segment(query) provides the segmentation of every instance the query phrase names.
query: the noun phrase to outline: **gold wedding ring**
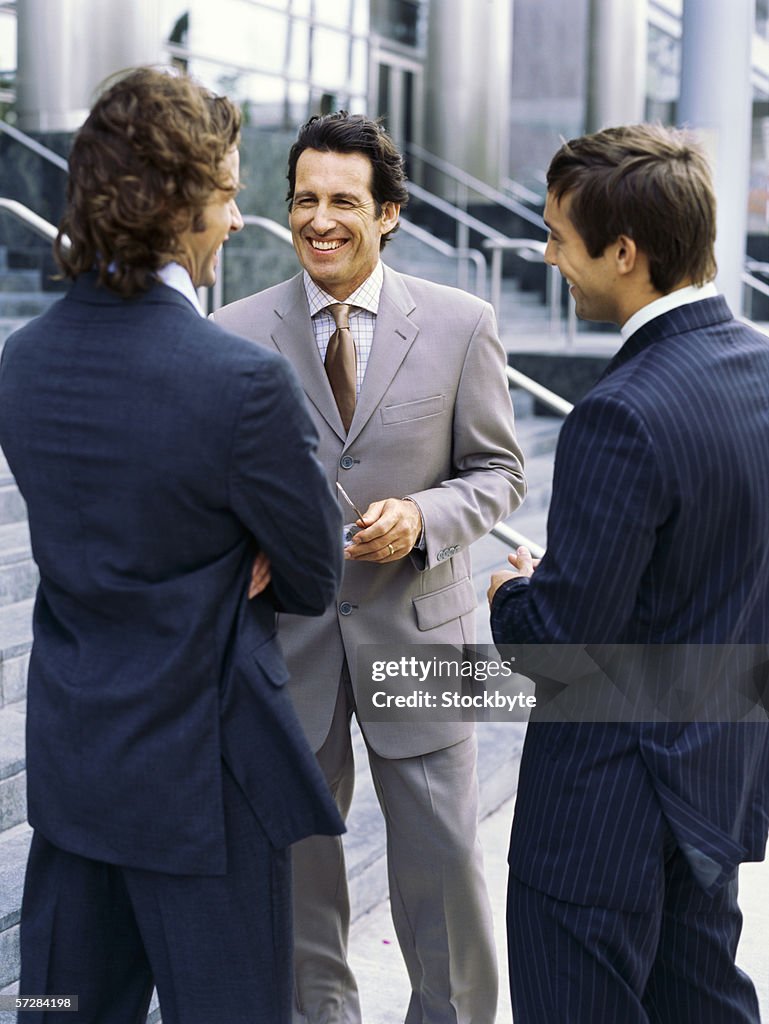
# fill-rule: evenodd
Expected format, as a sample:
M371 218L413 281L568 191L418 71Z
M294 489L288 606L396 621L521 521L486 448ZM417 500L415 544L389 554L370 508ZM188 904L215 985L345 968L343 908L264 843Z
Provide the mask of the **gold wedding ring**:
M394 556L395 550L392 543L389 543L388 546L389 552L389 554L392 558L393 554Z

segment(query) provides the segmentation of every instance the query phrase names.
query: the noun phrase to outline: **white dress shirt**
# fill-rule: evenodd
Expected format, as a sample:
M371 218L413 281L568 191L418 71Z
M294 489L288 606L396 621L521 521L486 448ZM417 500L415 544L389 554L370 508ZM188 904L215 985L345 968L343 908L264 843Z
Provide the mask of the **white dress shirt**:
M681 306L708 298L715 297L719 294L715 284L711 282L701 286L687 285L645 305L629 318L621 328L621 335L623 343L644 325L659 316Z
M197 292L187 270L178 263L172 261L161 267L156 273L162 282L180 293L188 300L201 317L205 316L200 304Z

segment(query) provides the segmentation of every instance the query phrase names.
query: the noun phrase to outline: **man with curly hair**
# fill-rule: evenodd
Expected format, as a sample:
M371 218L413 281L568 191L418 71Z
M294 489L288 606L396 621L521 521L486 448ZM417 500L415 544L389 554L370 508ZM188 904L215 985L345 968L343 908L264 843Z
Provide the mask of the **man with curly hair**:
M284 358L236 337L202 317L196 289L214 283L219 248L243 224L237 207L239 112L226 98L214 96L185 77L149 68L127 73L101 95L72 145L67 209L55 249L72 288L52 309L8 339L0 366L0 441L28 505L33 552L40 570L28 688L28 795L32 838L21 918L21 995L77 995L78 1014L46 1012L45 1021L117 1023L143 1020L155 984L165 1024L281 1024L289 1019L291 987L290 844L315 832L336 834L344 828L283 688L287 673L275 636L275 610L319 616L334 596L341 573L341 517L315 453L317 438L294 373ZM297 543L312 522L312 544Z

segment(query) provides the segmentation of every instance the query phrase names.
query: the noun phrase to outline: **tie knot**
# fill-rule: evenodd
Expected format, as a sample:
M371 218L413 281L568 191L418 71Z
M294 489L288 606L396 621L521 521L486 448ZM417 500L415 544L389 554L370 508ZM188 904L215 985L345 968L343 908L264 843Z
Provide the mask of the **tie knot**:
M327 308L331 314L338 329L349 329L349 313L351 306L345 303L330 304Z

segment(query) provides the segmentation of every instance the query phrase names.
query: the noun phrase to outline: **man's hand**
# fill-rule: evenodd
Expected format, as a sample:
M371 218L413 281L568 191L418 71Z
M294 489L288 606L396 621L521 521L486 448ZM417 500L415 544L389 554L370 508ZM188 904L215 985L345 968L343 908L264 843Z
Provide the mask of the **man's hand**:
M362 518L357 521L357 525L362 527L345 549L345 559L384 563L396 561L408 555L417 541L423 528L420 511L415 502L405 499L388 498L369 505Z
M252 567L251 576L248 592L248 598L251 599L264 591L271 581L271 569L269 560L263 552L259 552L256 556Z
M511 552L508 556L509 563L514 567L516 571L502 570L492 574L490 587L487 592L488 602L490 606L497 591L501 585L511 579L523 577L531 577L541 559L533 559L531 553L528 548L521 546L515 552Z

